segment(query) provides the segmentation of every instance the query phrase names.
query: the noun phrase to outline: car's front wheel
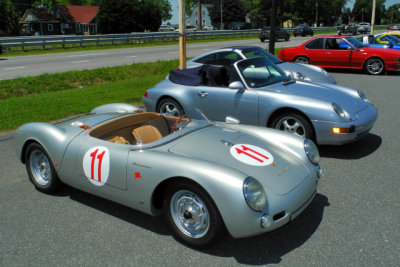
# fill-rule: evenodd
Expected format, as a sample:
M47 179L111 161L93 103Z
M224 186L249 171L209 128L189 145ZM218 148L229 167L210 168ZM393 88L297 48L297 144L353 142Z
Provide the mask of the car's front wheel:
M172 99L168 98L167 99L163 99L159 104L157 109L158 110L156 111L165 116L179 117L183 115L184 115L184 111L180 104L176 101Z
M298 136L309 139L314 140L315 135L312 127L308 120L301 115L295 112L284 112L275 117L270 127L280 130L291 133Z
M367 60L364 67L366 72L371 75L378 75L383 73L385 68L384 63L381 59L377 58L371 58Z
M263 42L266 40L262 38L261 39L260 37L260 41Z
M47 153L42 146L36 143L32 143L26 148L25 159L25 163L28 174L30 179L35 186L38 190L47 193L51 193L57 190L62 184L57 175L54 167Z
M310 61L307 57L303 56L299 56L295 58L294 61L296 63L309 64L310 62Z
M223 232L225 228L219 212L210 196L201 188L199 186L187 181L183 181L183 182L172 184L167 188L166 195L164 202L164 213L169 224L173 231L173 235L180 240L192 246L211 246Z

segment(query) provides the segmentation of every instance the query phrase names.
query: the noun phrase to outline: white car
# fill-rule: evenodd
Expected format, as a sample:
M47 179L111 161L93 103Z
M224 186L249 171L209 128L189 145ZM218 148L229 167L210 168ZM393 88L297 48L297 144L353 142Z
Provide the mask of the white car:
M207 26L204 26L203 29L206 30L214 30L214 27L211 25Z
M371 28L370 23L365 22L361 22L359 23L358 32L360 32L365 33L370 32Z

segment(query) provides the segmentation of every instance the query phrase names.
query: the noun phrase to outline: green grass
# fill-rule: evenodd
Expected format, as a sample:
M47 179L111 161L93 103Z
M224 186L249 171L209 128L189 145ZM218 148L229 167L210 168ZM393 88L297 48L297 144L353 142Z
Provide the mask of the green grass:
M98 85L93 85L82 88L63 90L64 91L49 92L33 95L9 98L10 99L0 100L0 132L14 129L25 123L33 121L50 121L60 119L78 114L87 113L95 107L103 104L119 102L125 103L142 104L141 99L145 91L153 86L166 77L166 74L159 74L155 75L148 75L147 77L111 82Z

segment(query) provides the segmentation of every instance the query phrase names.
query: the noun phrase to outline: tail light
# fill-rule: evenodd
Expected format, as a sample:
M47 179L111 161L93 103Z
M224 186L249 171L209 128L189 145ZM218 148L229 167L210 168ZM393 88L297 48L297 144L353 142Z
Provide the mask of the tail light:
M148 98L148 94L147 90L144 94L144 97L147 98Z

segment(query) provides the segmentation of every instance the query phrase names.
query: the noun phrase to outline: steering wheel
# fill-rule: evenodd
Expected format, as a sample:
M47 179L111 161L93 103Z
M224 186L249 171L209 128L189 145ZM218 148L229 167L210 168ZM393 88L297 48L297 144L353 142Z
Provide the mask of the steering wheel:
M188 124L191 120L190 117L188 115L184 114L185 115L182 115L176 120L171 129L171 133L172 133L174 132L176 127L181 120L186 117L187 117L189 121Z

